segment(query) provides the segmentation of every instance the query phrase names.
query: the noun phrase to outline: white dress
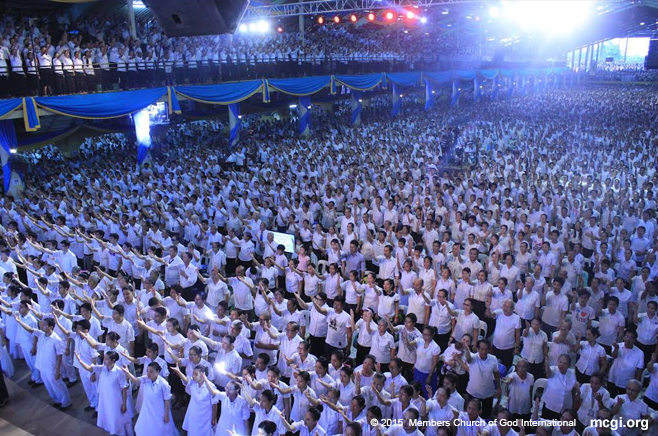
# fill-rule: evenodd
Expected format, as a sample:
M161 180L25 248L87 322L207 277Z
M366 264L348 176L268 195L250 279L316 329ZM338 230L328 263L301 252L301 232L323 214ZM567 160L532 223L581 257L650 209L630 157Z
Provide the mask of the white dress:
M98 409L97 426L104 429L109 433L121 436L132 434L131 406L130 401L127 401L126 413L121 413L122 395L122 389L128 389L127 396L129 399L132 395L125 375L119 367L115 365L111 370L103 365L94 365L93 369L99 379L98 384Z
M244 398L238 395L234 401L231 401L226 393L221 392L213 398L213 403L221 403L221 414L216 429L215 436L228 436L227 430L235 431L239 435L246 435L248 430L245 421L249 419L251 411L248 404Z
M176 427L170 409L169 412L169 420L166 424L163 419L165 414L164 402L171 399L171 388L165 379L160 376L153 382L146 375L139 378L142 395L142 400L141 411L135 425L135 432L137 436L161 435L162 436L178 436L179 433Z
M213 406L216 402L204 382L200 387L198 383L190 378L186 387L186 393L191 396L190 400L182 427L188 434L188 436L213 436L212 423L212 414Z

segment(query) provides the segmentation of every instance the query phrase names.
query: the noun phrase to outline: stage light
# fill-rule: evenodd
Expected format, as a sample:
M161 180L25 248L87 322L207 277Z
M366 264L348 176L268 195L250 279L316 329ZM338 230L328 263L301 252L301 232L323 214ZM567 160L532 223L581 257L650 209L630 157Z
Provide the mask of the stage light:
M17 149L15 148L11 148L10 151L11 154L13 154L17 153Z
M543 0L529 2L504 2L502 15L507 17L514 22L523 30L543 31L543 32L556 35L570 33L580 30L585 21L592 15L595 7L593 2L585 0L574 0L566 2L558 2Z
M269 23L266 21L262 20L257 23L257 31L262 32L267 32L269 29Z
M407 19L411 19L410 20L414 18L415 16L415 15L412 11L408 11L406 14Z
M427 18L425 17L421 17L420 20L421 23L423 24L427 23Z
M468 20L472 19L472 16L471 15L467 15L466 18L466 19L470 19Z
M369 21L374 21L375 19L375 14L373 13L369 13L367 18L368 18Z
M391 12L387 12L385 16L388 21L393 20L394 16L395 15Z
M493 6L489 8L489 14L493 17L498 17L499 15L499 11L497 7Z
M440 13L443 15L448 15L449 13L449 11L448 10L444 10Z
M282 27L278 27L277 30L277 32L282 33L283 33L283 29Z
M324 24L324 19L323 17L319 17L317 21L319 22L317 23L321 25Z
M256 23L250 23L249 26L249 31L254 32L257 30L257 26Z
M296 109L297 107L297 105L296 104L293 104L289 105L289 108L292 109Z
M358 19L356 15L354 14L353 14L350 16L350 20L354 23L356 23Z
M640 26L644 26L645 24L645 22L641 22L640 25Z
M340 18L337 14L333 19L333 21L337 24L341 23L340 22Z
M248 26L246 24L242 24L239 26L239 30L242 32L246 32L248 30Z

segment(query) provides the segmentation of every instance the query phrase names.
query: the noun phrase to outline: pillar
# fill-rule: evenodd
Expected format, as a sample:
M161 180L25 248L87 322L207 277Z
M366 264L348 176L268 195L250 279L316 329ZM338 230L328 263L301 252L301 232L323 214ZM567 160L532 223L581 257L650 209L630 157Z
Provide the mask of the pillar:
M134 38L136 37L136 26L134 10L133 5L133 1L131 0L126 0L127 10L127 20L128 22L130 35Z
M599 57L600 55L602 42L599 42L597 45L596 56L597 67L598 69Z
M302 42L303 41L305 40L304 16L303 15L299 15L299 30Z
M581 68L582 55L583 47L580 47L579 50L578 60L578 64L577 69L579 73Z
M627 37L625 42L624 57L624 63L626 63L627 59L628 43L629 39Z

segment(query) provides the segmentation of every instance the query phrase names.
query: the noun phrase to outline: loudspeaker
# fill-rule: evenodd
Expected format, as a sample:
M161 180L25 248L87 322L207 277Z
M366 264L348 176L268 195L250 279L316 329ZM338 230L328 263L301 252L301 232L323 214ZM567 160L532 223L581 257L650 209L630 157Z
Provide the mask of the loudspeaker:
M168 37L181 36L191 36L225 34L235 32L249 4L249 0L144 0L153 12L158 22Z

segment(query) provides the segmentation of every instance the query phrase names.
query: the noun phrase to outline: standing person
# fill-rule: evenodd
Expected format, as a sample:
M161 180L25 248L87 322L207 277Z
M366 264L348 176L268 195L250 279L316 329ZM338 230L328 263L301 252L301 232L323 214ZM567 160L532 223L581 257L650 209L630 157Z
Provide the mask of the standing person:
M498 362L495 356L489 354L489 343L485 340L480 340L477 344L477 353L473 354L469 353L466 354L466 364L461 359L457 360L469 373L469 379L466 391L472 398L481 401L483 416L487 417L491 416L494 397L500 399L501 393L501 387L500 376L498 368Z
M231 430L239 435L244 435L248 434L248 422L250 415L250 411L249 406L244 398L239 395L240 391L240 385L233 381L229 382L226 387L226 392L222 392L215 389L208 379L203 376L207 387L213 396L213 403L217 402L221 403L221 414L218 420L216 416L216 412L213 416L213 422L217 422L216 427L215 436L229 436Z
M199 365L194 367L191 377L183 373L177 365L171 369L182 381L186 388L186 392L190 395L190 399L185 416L182 428L187 431L187 436L213 436L212 425L216 423L217 407L212 392L214 385L208 379L208 370L205 366Z
M128 369L119 367L130 380L136 385L142 385L143 398L142 405L135 427L136 436L145 436L155 434L165 436L178 436L179 434L171 415L171 388L165 379L160 376L160 372L163 368L156 362L149 363L146 371L146 375L138 378L133 376Z
M103 365L93 365L82 361L79 352L75 353L77 359L85 370L95 373L98 379L98 413L96 425L111 434L115 434L121 436L130 436L134 435L132 424L131 410L128 406L129 384L121 368L116 364L120 357L118 353L114 351L107 351L104 356Z
M34 334L35 340L32 351L36 352L35 365L51 398L55 401L54 407L65 410L71 407L71 401L67 387L61 377L62 362L65 348L65 342L53 331L56 324L54 318L45 318L39 322L40 331L31 327L21 320L18 313L14 313L14 317L19 325L28 332Z

